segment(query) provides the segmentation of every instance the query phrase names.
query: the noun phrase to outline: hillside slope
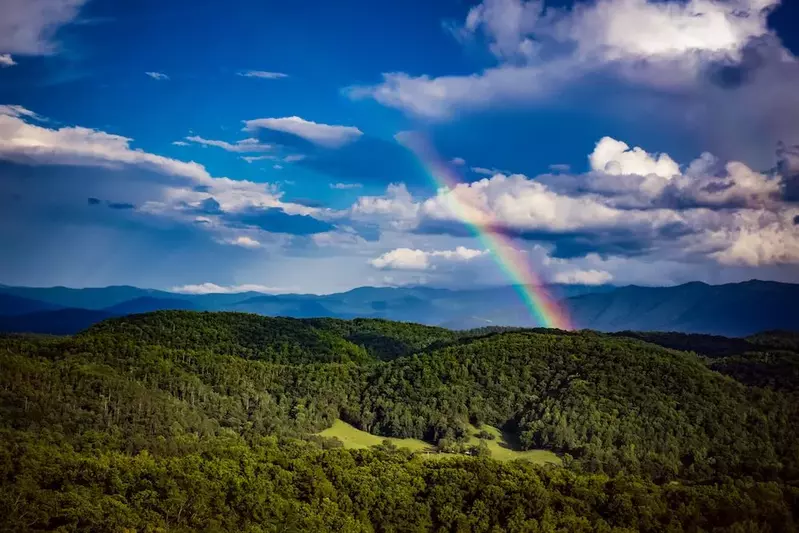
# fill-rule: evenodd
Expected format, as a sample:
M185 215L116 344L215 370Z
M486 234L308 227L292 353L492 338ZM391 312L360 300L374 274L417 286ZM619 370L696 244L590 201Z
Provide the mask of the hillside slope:
M135 529L246 531L276 530L290 523L296 531L453 530L489 531L550 529L558 531L793 531L799 517L799 491L790 483L799 477L799 404L795 398L797 358L779 356L779 366L769 366L778 354L791 354L792 337L776 334L751 340L747 346L763 350L708 359L641 340L589 332L571 333L542 330L453 332L439 328L378 320L282 319L235 313L162 311L105 321L74 337L0 336L0 507L0 529L83 531ZM316 436L340 419L376 436L423 439L431 449L459 449L475 440L475 424L500 428L523 449L546 449L559 455L565 467L497 462L481 456L430 461L387 443L366 450L343 450L339 441ZM774 367L784 376L778 384L769 378Z

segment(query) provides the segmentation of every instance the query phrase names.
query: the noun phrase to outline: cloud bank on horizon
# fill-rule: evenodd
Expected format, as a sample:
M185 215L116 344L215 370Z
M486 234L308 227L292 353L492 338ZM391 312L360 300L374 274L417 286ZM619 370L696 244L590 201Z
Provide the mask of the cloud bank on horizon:
M142 16L179 15L193 9L189 2L143 2L131 9L95 0L6 1L0 11L0 244L9 260L0 265L0 284L93 286L123 283L195 293L247 291L328 293L364 285L425 284L454 287L508 283L468 227L478 225L506 235L546 282L573 284L667 284L691 281L725 282L757 278L799 282L799 62L786 37L771 26L778 16L790 17L777 0L596 0L555 8L535 0L486 0L458 10L426 4L344 10L349 16L287 9L275 27L303 27L312 44L288 38L277 57L271 32L252 26L259 37L241 37L268 8L255 2L200 11L174 33L141 24ZM404 144L409 135L425 135L462 180L456 187L439 188ZM210 26L238 28L214 44L196 37ZM398 50L391 43L413 30L421 43ZM131 52L125 37L141 33L150 46ZM370 31L389 19L395 24L379 39ZM164 42L174 46L169 58L158 51Z

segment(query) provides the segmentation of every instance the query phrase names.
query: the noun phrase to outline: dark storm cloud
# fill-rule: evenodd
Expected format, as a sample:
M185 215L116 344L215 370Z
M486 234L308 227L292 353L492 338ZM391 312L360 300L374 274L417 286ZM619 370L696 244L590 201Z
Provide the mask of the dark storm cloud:
M777 168L779 173L783 176L784 186L783 196L786 201L793 202L799 201L799 145L793 146L787 146L780 142L777 150L778 164Z
M289 214L279 208L268 208L266 209L250 209L244 212L226 214L222 217L231 226L239 225L246 226L254 226L271 233L282 233L296 235L308 235L325 232L334 229L333 225L310 216Z
M743 50L741 61L736 63L724 62L711 63L706 69L705 74L710 82L719 87L726 89L735 89L752 81L756 75L758 70L765 65L767 58L764 54L763 49L762 40L755 40Z
M655 228L648 226L622 228L618 227L597 228L575 231L528 230L498 225L492 226L491 231L511 238L534 242L542 242L551 244L553 248L551 253L552 257L563 259L579 258L593 252L601 256L611 256L632 257L644 255L658 247L662 247L667 243L675 241L681 237L691 234L695 231L683 223L674 223ZM426 219L414 231L420 234L443 234L455 237L467 237L475 235L470 227L458 222Z

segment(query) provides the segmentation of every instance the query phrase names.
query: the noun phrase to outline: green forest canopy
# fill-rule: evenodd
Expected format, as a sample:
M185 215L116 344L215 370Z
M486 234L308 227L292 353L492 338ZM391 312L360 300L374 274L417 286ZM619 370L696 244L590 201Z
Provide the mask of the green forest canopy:
M694 338L697 354L665 347L691 348L692 336L636 334L632 336L550 330L501 330L462 332L385 320L287 319L235 313L204 313L169 311L109 320L73 337L8 336L0 338L0 508L0 530L325 531L612 531L793 531L799 516L799 459L796 336L774 332L733 343L728 339ZM478 426L502 428L521 449L547 449L561 456L564 467L544 466L522 461L497 462L481 450L473 456L431 462L389 443L365 450L343 450L340 442L315 436L339 419L377 436L420 439L443 450L464 451Z

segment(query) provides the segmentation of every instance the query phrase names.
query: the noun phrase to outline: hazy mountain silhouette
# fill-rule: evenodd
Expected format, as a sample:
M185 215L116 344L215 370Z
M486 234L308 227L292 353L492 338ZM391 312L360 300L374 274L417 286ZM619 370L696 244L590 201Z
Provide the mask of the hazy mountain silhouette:
M510 286L469 290L453 290L422 287L381 288L363 287L342 293L326 295L292 294L271 295L256 293L189 295L124 286L88 289L0 287L0 327L1 331L26 331L50 333L73 333L103 318L168 309L248 312L271 316L357 318L382 318L462 329L491 326L536 326L516 287ZM735 336L743 336L770 329L799 330L799 285L752 280L744 283L713 285L697 282L672 287L552 286L547 289L566 309L576 327L606 331L670 331Z

